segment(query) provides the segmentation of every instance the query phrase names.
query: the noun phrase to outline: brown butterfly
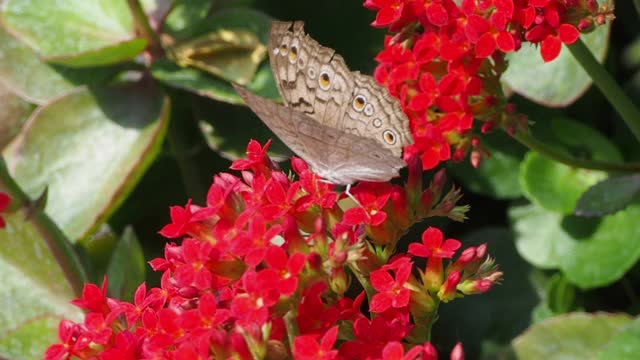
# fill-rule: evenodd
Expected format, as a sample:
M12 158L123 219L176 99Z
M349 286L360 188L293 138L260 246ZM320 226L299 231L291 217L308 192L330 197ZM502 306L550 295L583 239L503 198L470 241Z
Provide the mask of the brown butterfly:
M303 22L274 22L271 27L268 48L271 66L278 89L284 101L282 105L254 94L241 87L233 85L237 92L266 125L293 151L310 165L311 169L329 182L347 186L357 181L387 181L398 175L399 170L406 165L402 159L402 148L412 142L408 120L396 99L390 96L386 89L376 83L372 77L348 70L341 56L331 49L323 46L303 32Z

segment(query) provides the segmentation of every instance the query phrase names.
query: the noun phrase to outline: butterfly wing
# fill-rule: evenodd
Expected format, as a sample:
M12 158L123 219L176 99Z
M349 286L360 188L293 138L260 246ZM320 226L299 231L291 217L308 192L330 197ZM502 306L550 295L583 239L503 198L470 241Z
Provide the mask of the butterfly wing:
M323 46L304 32L304 23L300 21L294 22L282 22L274 21L271 26L268 47L270 61L276 84L286 106L297 109L324 125L360 136L374 139L383 147L390 149L397 157L401 156L403 147L413 142L409 127L409 121L400 106L398 100L389 95L388 91L380 85L370 76L350 71L341 56L335 53L333 49Z
M398 171L406 165L403 160L371 138L363 137L348 133L322 124L305 114L254 94L239 86L234 85L235 90L266 125L293 151L310 165L312 170L327 180L333 183L347 185L359 180L374 181L386 181L398 175Z

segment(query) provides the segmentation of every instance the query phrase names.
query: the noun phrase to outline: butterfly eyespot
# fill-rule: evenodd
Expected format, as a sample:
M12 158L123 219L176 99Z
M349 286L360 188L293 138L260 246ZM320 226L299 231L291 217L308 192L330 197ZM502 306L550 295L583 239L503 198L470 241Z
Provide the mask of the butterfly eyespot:
M389 145L393 145L395 144L397 139L395 133L390 130L385 130L383 133L383 138Z
M357 112L361 112L365 107L366 101L365 97L361 95L359 95L355 97L353 101L353 107Z
M364 108L364 113L368 116L369 116L373 115L374 111L374 109L373 105L369 104L367 104Z
M287 44L281 44L279 49L279 53L284 56L286 56L288 52L288 48Z
M319 80L319 84L320 88L324 90L328 90L330 87L331 83L329 74L325 71L320 74Z
M316 70L312 67L311 67L307 70L307 74L310 79L315 79L317 74L316 75Z
M296 46L294 45L292 46L291 47L288 56L289 56L289 60L291 63L295 63L298 59L298 50Z
M384 122L379 118L375 118L373 121L373 126L377 128L380 128L382 126L382 122Z

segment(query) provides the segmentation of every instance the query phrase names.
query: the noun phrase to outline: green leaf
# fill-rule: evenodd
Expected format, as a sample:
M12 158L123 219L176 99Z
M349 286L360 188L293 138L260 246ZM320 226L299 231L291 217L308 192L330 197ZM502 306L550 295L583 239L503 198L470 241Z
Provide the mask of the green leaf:
M583 193L579 199L574 213L579 216L602 216L614 213L623 209L635 200L640 193L640 175L630 175L606 179L596 184Z
M574 211L577 202L583 192L591 186L607 177L606 172L574 168L558 163L535 152L529 152L522 163L520 173L521 186L528 199L546 209L564 214L570 214Z
M82 319L83 313L79 308L72 306L69 302L77 296L68 277L69 266L63 267L54 256L48 245L50 241L59 243L67 241L60 232L50 229L53 224L44 220L37 210L28 211L22 207L19 211L2 213L8 225L0 233L0 241L3 245L0 249L0 273L4 274L0 288L0 356L4 358L19 358L40 359L47 346L56 340L57 324L62 317L77 321Z
M556 314L566 313L573 309L575 297L575 289L573 285L567 281L567 279L559 273L555 273L552 277L547 289L547 299L546 299L550 309Z
M640 258L640 229L637 225L637 220L640 216L640 205L632 205L625 210L604 218L599 222L573 216L564 217L557 213L550 212L533 205L513 207L509 212L516 236L516 246L520 255L535 266L543 268L560 268L570 282L584 289L605 286L621 278Z
M460 182L465 190L499 199L511 199L520 197L522 193L519 182L518 173L512 170L518 167L524 155L524 148L503 132L495 132L482 138L482 144L489 152L491 156L487 159L482 159L480 165L477 169L472 166L469 161L463 161L458 163L450 162L447 163L447 168L453 176L457 182Z
M175 0L173 7L166 19L164 26L165 31L179 40L189 38L193 29L194 25L199 23L205 19L211 8L214 0Z
M532 285L529 280L532 268L517 254L514 244L512 232L506 228L485 227L464 236L460 239L465 247L487 243L487 251L490 256L495 258L500 268L505 274L505 280L500 284L494 286L485 294L468 296L440 305L438 312L439 319L434 326L433 334L434 342L446 349L452 348L457 341L463 341L465 352L469 354L478 354L483 342L491 341L501 344L507 344L530 325L530 314L538 302L538 298ZM456 334L454 339L446 338L447 334ZM442 341L450 342L442 345Z
M534 205L512 207L509 211L509 216L512 222L515 234L516 246L520 255L531 264L539 268L548 269L559 268L563 257L570 253L574 246L576 241L561 228L562 215L548 211Z
M292 155L291 151L280 141L258 117L245 107L230 107L229 105L216 103L206 99L202 99L195 102L194 109L195 116L201 131L209 147L231 161L246 157L246 148L250 139L254 139L263 144L269 139L273 139L267 154L275 161L283 161Z
M68 92L81 85L88 84L94 85L104 83L115 75L119 69L115 67L85 68L81 69L43 63L34 51L17 40L0 25L0 77L2 81L11 91L25 100L33 103L42 105L54 98Z
M175 63L182 67L193 67L218 77L224 80L245 86L252 80L258 67L267 56L267 49L253 32L239 29L221 29L215 32L211 32L185 42L171 48L167 52Z
M520 182L525 196L530 200L549 210L555 211L565 214L571 214L574 210L579 197L590 187L608 176L607 172L575 168L556 162L536 152L529 152L522 163L520 170ZM622 157L614 145L596 131L584 125L569 119L553 119L550 123L550 140L546 143L555 143L576 156L613 162L622 161Z
M627 68L634 68L640 66L640 37L636 37L636 39L630 43L628 47L624 49L622 56L622 60Z
M118 235L113 231L109 223L103 223L85 239L76 248L85 258L85 263L89 271L90 281L97 283L102 282L103 278L107 271L108 264L111 256L118 243L119 239ZM111 280L108 284L111 285Z
M614 359L619 360L626 360L624 359L634 360L638 358L638 354L640 354L640 318L636 318L634 321L626 325L618 332L612 338L600 351L597 355L597 359L602 360Z
M33 106L14 94L0 81L0 107L3 111L0 111L0 152L4 147L20 130L26 121L29 115L33 111Z
M572 103L584 93L592 83L591 79L574 58L568 49L563 45L559 57L548 63L544 63L540 54L539 46L534 46L526 42L517 52L508 53L507 58L509 65L507 70L502 77L502 81L515 92L535 102L548 106L563 107ZM610 21L606 25L600 26L591 33L581 35L581 38L599 61L604 61L607 52L610 29Z
M94 1L76 0L68 0L60 2L54 2L47 0L7 0L3 2L1 18L7 28L25 43L49 61L74 66L93 66L111 64L132 59L146 47L146 40L135 38L133 21L125 0L98 0Z
M533 325L524 333L512 342L519 359L523 360L532 359L561 360L578 359L589 359L604 348L607 344L622 327L628 324L631 320L627 314L613 314L599 313L595 314L579 313L574 313L547 319ZM619 359L615 357L611 359Z
M57 335L57 331L61 318L49 315L36 317L21 324L17 324L7 333L0 337L0 357L7 359L42 359L45 351L50 345L60 341ZM28 306L28 304L22 304Z
M551 310L546 302L541 302L536 306L532 312L532 322L535 323L539 322L557 315Z
M136 236L132 227L126 227L124 232L116 248L111 257L107 272L107 277L109 280L109 295L123 301L132 301L134 293L137 288L145 279L145 268L146 264L142 248Z
M243 104L242 100L235 92L229 83L206 73L192 68L182 68L166 60L159 60L152 64L151 70L154 77L170 86L182 89L220 101L235 104ZM251 9L229 9L220 11L189 33L194 38L202 35L215 32L221 29L229 29L247 30L258 36L263 45L268 43L268 33L272 19L265 14L252 10ZM280 99L271 71L269 63L265 61L259 67L251 82L245 87L252 92L264 97L272 99Z
M229 83L196 69L190 68L182 68L173 63L166 60L160 60L153 63L151 69L153 76L167 85L192 92L198 95L224 102L232 104L243 104L242 100ZM258 69L252 81L248 84L247 89L256 94L274 100L280 99L269 64L265 62Z
M15 179L30 197L35 198L48 186L48 200L46 211L71 240L77 240L85 237L104 221L124 199L154 158L163 139L167 123L168 102L153 84L145 83L131 85L93 89L81 88L39 109L30 120L23 130L5 150L4 154Z

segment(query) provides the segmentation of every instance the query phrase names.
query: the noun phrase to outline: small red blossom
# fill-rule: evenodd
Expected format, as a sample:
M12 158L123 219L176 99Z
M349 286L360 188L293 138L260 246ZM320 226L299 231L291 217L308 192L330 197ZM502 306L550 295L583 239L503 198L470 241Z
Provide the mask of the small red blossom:
M374 10L378 10L375 21L371 25L375 27L384 27L389 25L399 20L402 14L402 10L405 5L403 0L367 0L364 2L364 6L370 9Z
M310 171L306 163L298 158L295 157L291 159L292 167L296 173L300 176L300 183L302 188L306 194L297 199L295 206L298 211L304 211L314 204L320 206L320 208L325 209L331 208L336 204L337 196L333 189L335 186L324 181L316 174Z
M383 223L387 218L387 214L382 210L390 199L392 187L387 183L378 183L360 182L356 187L352 188L351 193L358 202L356 206L350 208L344 213L343 220L343 224L351 226L364 223L373 226L377 226Z
M304 267L306 258L304 254L298 252L294 253L288 259L286 253L282 248L275 246L270 246L267 251L265 261L270 268L260 271L258 280L264 284L271 284L283 296L291 296L297 290L298 282L298 275Z
M247 159L238 159L233 162L230 168L236 170L245 170L250 169L257 173L266 173L273 167L272 163L267 154L267 151L271 143L271 139L267 140L263 148L258 141L251 139L246 149Z
M108 298L106 297L107 285L107 278L104 276L102 287L98 288L95 284L86 284L84 285L81 298L71 301L71 303L81 308L94 312L102 314L107 314L111 311L108 305Z
M409 318L407 313L393 309L379 315L370 320L362 316L353 322L353 328L354 340L345 342L340 347L340 354L346 358L351 359L368 359L381 357L383 348L390 342L399 341L410 332L412 327L409 323Z
M409 247L409 253L415 256L428 258L432 257L443 258L451 258L457 249L459 249L461 245L460 241L453 239L448 239L443 241L443 234L438 228L430 227L422 233L422 244L412 243Z
M336 359L338 356L338 350L333 350L333 346L337 338L338 331L338 327L334 326L327 331L318 344L317 336L311 335L304 335L296 337L294 341L294 358L302 360L313 360L317 359L322 360L327 360Z
M393 341L388 344L383 348L381 360L413 360L418 358L423 359L425 358L422 355L423 350L423 346L419 345L412 347L406 354L402 343L397 341Z
M380 313L385 311L391 307L398 308L402 308L408 306L410 298L410 290L405 287L411 273L412 263L407 261L403 263L395 269L395 280L386 269L382 269L374 271L370 274L370 279L372 286L379 292L371 298L370 311Z
M202 228L200 224L202 217L197 215L198 211L200 207L192 205L190 199L184 207L176 206L172 206L170 209L170 215L172 223L164 226L160 231L160 234L168 238L176 238L188 234L197 235L199 231Z

